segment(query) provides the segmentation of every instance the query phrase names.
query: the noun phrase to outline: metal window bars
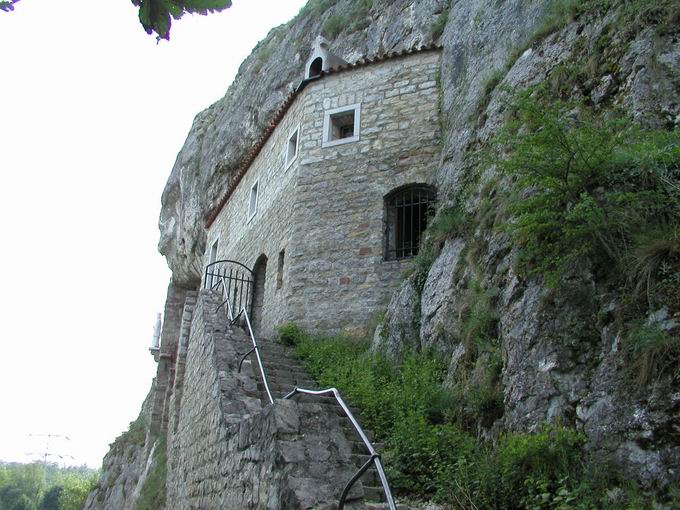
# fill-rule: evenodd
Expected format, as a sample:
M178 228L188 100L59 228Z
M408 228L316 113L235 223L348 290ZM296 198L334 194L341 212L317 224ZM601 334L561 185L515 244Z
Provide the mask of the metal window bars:
M415 256L419 251L421 236L427 225L429 217L433 214L433 208L436 197L434 189L424 185L417 185L398 189L386 197L385 204L385 259L390 260L395 260Z
M397 510L396 505L382 464L380 456L374 448L368 437L356 418L349 408L337 388L330 388L322 390L313 390L301 388L296 386L292 391L283 397L283 399L290 399L297 394L319 396L332 395L338 403L349 420L370 454L370 457L347 483L342 492L338 505L338 510L344 510L345 503L351 489L363 474L374 464L381 482L387 503L391 510ZM258 365L269 402L273 405L273 398L269 386L265 370L246 306L242 306L238 313L234 316L232 304L233 299L229 292L231 286L227 281L227 276L220 276L214 286L206 287L216 291L221 285L224 301L217 307L216 312L225 305L230 323L235 324L242 315L253 345L252 349L243 355L239 363L239 372L244 361L250 354L255 353ZM206 268L206 283L208 273Z

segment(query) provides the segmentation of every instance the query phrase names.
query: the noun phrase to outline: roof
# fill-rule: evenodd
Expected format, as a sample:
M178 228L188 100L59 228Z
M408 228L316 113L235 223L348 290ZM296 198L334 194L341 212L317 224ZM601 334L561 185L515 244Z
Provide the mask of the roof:
M246 173L270 137L297 97L306 87L310 83L321 79L325 76L337 74L365 66L414 54L442 49L442 45L432 44L394 52L382 53L370 58L364 57L354 63L338 66L323 72L318 76L303 80L295 90L289 94L268 124L264 132L254 146L247 154L239 166L226 191L218 203L207 215L206 229L212 225Z

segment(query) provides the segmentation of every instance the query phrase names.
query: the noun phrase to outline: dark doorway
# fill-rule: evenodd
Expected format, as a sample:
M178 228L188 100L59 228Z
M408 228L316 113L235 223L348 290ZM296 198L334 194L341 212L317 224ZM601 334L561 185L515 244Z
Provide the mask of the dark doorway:
M311 64L308 78L318 76L321 74L323 67L323 61L321 57L317 57L319 58L314 59Z
M253 269L254 281L254 287L252 313L251 321L255 333L258 334L260 330L263 312L265 290L266 272L268 258L263 254L258 257Z

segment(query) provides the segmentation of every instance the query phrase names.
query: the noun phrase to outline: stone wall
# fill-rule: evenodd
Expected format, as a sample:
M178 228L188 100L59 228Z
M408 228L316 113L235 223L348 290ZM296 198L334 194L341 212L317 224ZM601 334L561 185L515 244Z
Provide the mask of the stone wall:
M218 259L234 259L251 267L262 253L268 258L260 336L270 336L278 324L292 319L312 330L334 333L348 326L362 329L383 306L399 281L409 261L384 261L384 198L391 190L407 184L427 183L435 168L440 134L437 79L440 56L437 50L421 52L331 74L310 83L297 97L239 184L208 233L209 246L218 238ZM324 111L357 103L361 105L360 139L355 142L322 148ZM284 152L290 135L298 125L300 145L298 158L286 169ZM259 189L257 214L248 222L248 206L251 188L257 181ZM284 249L285 255L282 274L277 274L279 254Z
M250 364L245 364L242 373L238 373L239 352L246 350L246 338L240 330L228 327L222 311L214 312L220 301L219 296L205 291L200 294L194 311L184 373L182 405L176 417L171 416L168 439L167 509L231 509L252 508L278 510L285 508L327 508L330 503L337 500L344 484L356 470L350 459L351 449L338 424L337 416L316 404L301 404L291 401L279 401L263 410Z
M310 330L334 333L344 330L348 333L360 333L387 304L390 295L400 282L411 261L384 261L385 195L402 185L428 182L438 162L440 130L437 80L440 58L439 51L430 51L385 61L326 77L306 89L300 169L294 213L294 245L290 251L291 318ZM321 147L324 110L361 103L361 128L359 141L331 147Z
M228 259L237 261L252 269L260 256L264 254L267 258L265 285L265 306L262 310L262 317L257 319L265 327L260 333L268 337L273 333L273 325L283 322L287 316L286 304L290 288L284 284L280 289L277 285L277 265L279 253L289 247L292 232L291 209L294 202L295 184L299 161L299 157L286 168L285 151L288 139L300 122L302 104L299 97L274 132L247 172L208 232L208 247L218 240L217 260ZM258 201L256 214L249 220L249 204L251 187L258 182ZM282 282L288 282L288 265L284 260ZM203 261L208 264L209 248Z

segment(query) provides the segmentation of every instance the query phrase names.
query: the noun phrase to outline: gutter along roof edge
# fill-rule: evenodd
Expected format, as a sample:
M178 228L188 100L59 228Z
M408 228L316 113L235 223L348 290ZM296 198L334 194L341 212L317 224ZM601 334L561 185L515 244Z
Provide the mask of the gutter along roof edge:
M325 76L337 74L376 63L424 52L442 49L442 45L434 44L416 47L410 49L376 55L370 58L364 57L352 64L343 65L332 68L327 71L322 71L320 75L303 80L294 91L290 93L276 112L263 133L252 149L248 152L228 186L226 191L215 207L207 215L205 228L209 228L217 218L245 174L261 151L268 140L297 97L306 87L310 83L321 79Z

